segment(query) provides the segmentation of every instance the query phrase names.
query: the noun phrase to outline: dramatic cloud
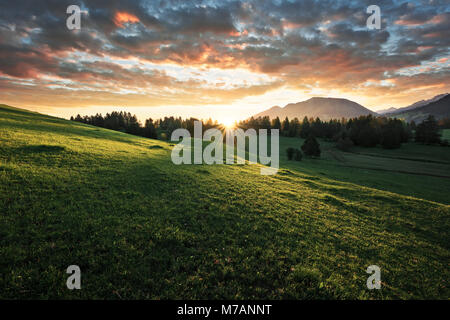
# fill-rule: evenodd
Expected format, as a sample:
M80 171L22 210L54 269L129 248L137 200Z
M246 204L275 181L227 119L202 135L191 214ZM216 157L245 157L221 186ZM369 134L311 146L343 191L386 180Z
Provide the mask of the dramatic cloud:
M134 15L127 12L122 12L118 11L115 13L114 20L116 26L120 27L124 27L124 23L136 23L140 22L139 18L138 18Z
M130 1L70 0L17 0L2 2L0 13L0 102L24 106L90 106L94 105L153 106L217 104L223 105L240 103L250 97L267 95L272 92L288 92L298 91L304 97L319 95L359 97L371 108L380 109L389 106L398 106L450 90L450 6L447 1L357 1L307 0L301 1L215 0L134 0ZM375 3L381 7L382 27L379 31L366 28L367 7ZM81 30L66 29L67 7L75 3L82 9ZM272 101L261 100L262 108L277 104L277 96L272 94Z

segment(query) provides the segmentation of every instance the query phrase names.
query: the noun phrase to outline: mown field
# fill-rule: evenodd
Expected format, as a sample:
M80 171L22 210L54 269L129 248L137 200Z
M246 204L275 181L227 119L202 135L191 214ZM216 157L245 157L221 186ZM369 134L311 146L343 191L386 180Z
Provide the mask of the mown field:
M450 220L449 191L448 148L407 145L398 150L355 149L353 154L340 152L322 141L323 157L296 162L287 161L284 149L291 145L300 147L301 139L282 139L281 168L276 176L261 176L259 165L173 165L170 159L171 145L165 142L141 138L0 105L0 298L27 299L65 298L112 299L179 299L410 299L449 298ZM66 267L79 264L82 274L82 289L71 291L66 288ZM369 291L366 286L368 265L378 265L381 269L382 289Z

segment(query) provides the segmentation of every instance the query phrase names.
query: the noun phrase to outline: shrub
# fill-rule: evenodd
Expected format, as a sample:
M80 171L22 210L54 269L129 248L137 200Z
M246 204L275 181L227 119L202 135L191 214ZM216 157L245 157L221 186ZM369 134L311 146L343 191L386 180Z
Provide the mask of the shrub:
M319 157L321 153L320 146L316 139L313 135L309 135L307 139L305 141L301 148L304 153L306 156Z
M295 149L294 160L297 161L301 161L303 156L302 152L299 149Z
M349 138L348 137L344 138L341 138L337 141L336 146L339 150L345 151L349 151L354 145L353 141Z
M439 128L437 122L431 114L427 119L417 126L415 134L415 141L418 142L426 144L431 144L440 143L441 139L440 138Z
M288 160L292 160L295 152L295 149L291 147L290 146L287 150L287 154Z

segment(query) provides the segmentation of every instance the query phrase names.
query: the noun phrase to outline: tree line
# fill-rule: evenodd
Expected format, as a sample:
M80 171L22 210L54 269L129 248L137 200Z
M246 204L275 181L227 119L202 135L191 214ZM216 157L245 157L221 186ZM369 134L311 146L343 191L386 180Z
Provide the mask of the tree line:
M327 121L323 121L318 118L312 118L304 117L301 122L298 118L290 119L286 117L283 121L278 117L272 120L268 117L251 118L247 120L240 121L237 126L245 130L251 128L256 130L263 129L278 129L281 136L290 137L299 137L306 139L310 136L336 142L338 149L349 150L353 145L365 147L374 147L378 145L388 149L399 148L402 144L415 138L416 142L428 144L440 143L446 145L440 138L440 129L450 127L449 119L436 121L432 115L418 125L413 122L407 122L397 119L368 115L349 119L334 119ZM210 119L205 121L194 118L183 119L179 117L166 117L158 120L146 119L143 125L138 121L137 116L127 112L115 112L104 115L98 114L91 116L81 116L71 117L71 120L144 137L156 139L168 140L175 129L182 128L186 129L193 135L195 121L202 121L204 131L213 128L221 128L219 123Z
M71 116L70 120L79 122L100 127L131 134L155 139L157 138L157 134L156 127L152 119L147 119L144 125L142 125L135 115L131 115L131 113L122 111L118 112L115 111L111 113L107 113L104 117L102 114L97 114L93 116L80 116L79 114L75 117Z
M264 129L276 129L280 130L280 135L288 137L299 137L306 139L310 136L336 142L338 148L344 150L350 149L353 145L365 147L373 147L380 145L384 148L391 149L400 147L402 143L406 143L414 138L416 142L428 144L436 144L447 145L446 141L441 141L440 136L440 130L445 128L450 127L450 119L444 119L437 122L431 114L428 118L418 125L414 121L410 122L406 122L398 119L385 117L378 117L370 115L348 119L334 119L327 121L323 121L318 118L312 118L304 117L302 121L297 118L292 119L286 118L281 121L278 117L272 120L268 117L252 118L239 122L239 127L245 128Z
M104 116L101 114L97 114L93 116L82 116L78 114L76 117L71 116L70 120L109 129L126 133L154 139L158 139L167 140L175 129L182 128L186 129L193 135L194 133L194 121L201 121L195 118L183 119L180 117L167 117L157 120L153 120L152 118L146 119L143 125L137 118L136 115L132 115L128 112L117 112L115 111ZM202 121L203 125L204 130L212 128L219 127L219 123L210 119L206 121Z

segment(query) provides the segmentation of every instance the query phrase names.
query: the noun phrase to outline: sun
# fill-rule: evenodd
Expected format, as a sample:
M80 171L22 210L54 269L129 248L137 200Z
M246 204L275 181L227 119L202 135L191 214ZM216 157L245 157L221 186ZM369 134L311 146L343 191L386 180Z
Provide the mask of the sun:
M225 118L220 121L221 123L225 128L230 129L235 127L235 121L233 119L229 118Z

